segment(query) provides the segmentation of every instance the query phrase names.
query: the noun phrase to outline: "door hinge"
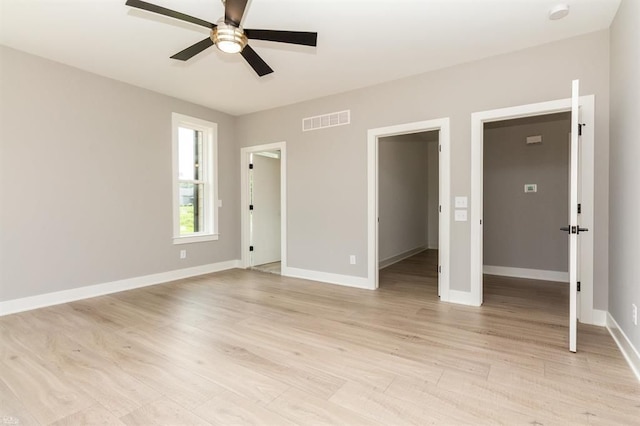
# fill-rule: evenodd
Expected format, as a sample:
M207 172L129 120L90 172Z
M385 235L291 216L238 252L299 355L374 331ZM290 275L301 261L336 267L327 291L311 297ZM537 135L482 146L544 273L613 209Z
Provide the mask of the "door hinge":
M250 246L249 249L249 251L254 251L254 247L252 246Z
M254 167L254 166L251 162L249 165L249 169L253 169Z
M441 213L442 212L442 208L440 204L439 206L439 212Z
M577 291L580 292L581 290L581 283L579 280L577 283Z
M442 268L440 264L438 267L438 272L441 273L442 272Z
M581 204L580 202L577 206L577 213L580 214L581 214Z
M250 206L249 204L249 210L253 210L254 208L255 207L251 204Z
M587 127L585 123L579 123L578 126L578 135L581 136L582 134L582 130L583 126Z
M439 152L442 152L442 145L439 145Z

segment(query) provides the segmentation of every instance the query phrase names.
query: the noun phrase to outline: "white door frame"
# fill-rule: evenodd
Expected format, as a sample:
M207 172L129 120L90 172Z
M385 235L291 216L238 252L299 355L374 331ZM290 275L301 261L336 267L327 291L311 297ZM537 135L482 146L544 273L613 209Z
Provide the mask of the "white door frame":
M378 249L378 219L379 215L378 204L378 138L413 133L439 130L439 203L441 210L439 217L439 277L438 282L441 301L449 301L449 265L450 219L449 215L450 191L450 122L449 117L403 124L372 129L368 130L367 149L368 205L368 286L372 289L378 289L379 256Z
M266 151L280 150L280 167L281 175L280 180L281 202L280 208L281 212L281 273L283 276L287 268L287 222L286 217L287 207L287 197L286 190L287 186L286 173L286 142L279 142L274 143L241 148L241 252L241 267L246 268L251 267L249 250L250 242L250 234L249 227L250 223L249 212L250 197L249 178L249 154Z
M526 117L571 111L571 98L472 113L471 123L471 240L470 263L471 300L473 305L480 306L483 301L483 233L482 226L483 214L483 143L484 123ZM594 249L593 241L594 181L594 154L595 114L594 95L580 96L580 106L582 110L582 120L587 124L583 127L580 156L581 170L580 183L582 211L579 222L591 231L581 234L580 279L581 283L579 319L584 323L594 323L593 296L593 271ZM567 224L557 224L559 228Z

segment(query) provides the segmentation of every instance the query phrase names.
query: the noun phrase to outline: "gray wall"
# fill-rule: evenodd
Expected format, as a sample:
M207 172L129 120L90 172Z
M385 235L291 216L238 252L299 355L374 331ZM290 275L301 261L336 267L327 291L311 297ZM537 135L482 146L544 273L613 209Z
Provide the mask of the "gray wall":
M0 119L0 198L2 205L0 216L0 300L6 300L239 258L239 151L235 143L235 118L231 116L0 46ZM219 139L219 196L225 203L219 211L219 241L176 246L172 244L171 112L182 113L218 123ZM188 249L188 259L179 260L179 249Z
M407 140L401 137L389 137L379 139L378 167L379 171L379 260L386 260L417 248L426 248L427 244L428 196L428 176L427 143L418 139L412 140Z
M568 272L568 240L566 234L559 231L560 226L568 224L568 190L570 113L565 113L484 124L484 205L483 220L484 244L483 259L485 265ZM526 137L536 135L542 135L543 143L526 145ZM537 193L524 193L524 184L537 184Z
M238 147L287 140L288 160L288 262L290 267L362 277L367 276L367 206L366 137L368 129L441 117L451 118L451 197L470 194L470 114L477 111L570 97L570 80L580 78L582 94L596 94L594 308L607 309L608 286L609 92L609 30L605 30L371 87L240 117L233 117L7 49L1 51L2 126L1 217L2 299L14 298L239 257ZM220 214L221 241L190 246L188 260L178 261L179 247L171 246L170 137L170 112L175 111L220 123L220 197L225 202ZM469 291L470 222L451 222L451 289ZM352 124L302 133L301 118L346 109L352 109ZM34 192L28 195L14 183L18 181ZM349 254L357 255L358 265L349 265ZM72 200L77 200L71 213L68 206ZM7 208L6 199L16 204Z
M611 253L609 300L609 311L637 349L640 350L640 326L633 326L631 319L631 304L635 303L640 308L640 229L637 225L640 214L640 168L638 164L640 157L640 139L638 131L640 120L640 45L640 2L636 0L623 0L619 10L611 28L611 119L610 232L609 248Z
M238 141L243 146L282 141L288 142L288 262L290 267L363 277L367 277L367 130L397 124L446 117L451 118L451 196L470 196L470 117L472 112L571 97L571 79L580 78L582 94L595 94L596 133L595 162L595 223L594 308L607 309L608 221L609 49L609 32L605 30L566 40L448 68L372 87L239 117L238 122ZM470 288L470 222L455 222L451 219L451 284L452 289L467 292ZM350 109L352 120L350 125L307 132L301 132L301 118ZM349 254L356 254L361 261L356 265L349 265Z

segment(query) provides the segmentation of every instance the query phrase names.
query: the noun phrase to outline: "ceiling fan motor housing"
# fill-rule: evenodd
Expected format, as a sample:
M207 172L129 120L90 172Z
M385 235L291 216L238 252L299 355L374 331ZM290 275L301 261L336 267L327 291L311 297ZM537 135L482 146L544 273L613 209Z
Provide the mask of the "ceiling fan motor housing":
M211 30L211 39L216 46L222 51L228 53L237 53L242 51L247 44L248 40L242 28L227 24L223 21L217 23L217 26Z

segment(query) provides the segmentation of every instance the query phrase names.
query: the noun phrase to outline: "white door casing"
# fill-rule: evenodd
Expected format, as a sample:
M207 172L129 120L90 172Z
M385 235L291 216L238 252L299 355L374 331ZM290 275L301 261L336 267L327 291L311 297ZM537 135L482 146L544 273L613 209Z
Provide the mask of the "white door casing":
M482 305L482 276L483 264L482 259L483 159L483 139L484 123L526 117L572 111L572 97L558 100L478 112L472 114L471 163L471 217L470 290L469 299L472 305L478 306ZM594 217L594 171L595 97L591 95L579 96L579 105L584 123L580 145L580 166L579 185L582 208L579 221L584 227L592 229ZM580 234L580 272L581 290L578 296L580 300L577 316L581 322L594 325L593 292L593 271L594 257L593 232Z
M449 282L450 272L449 268L450 214L450 130L449 117L372 129L368 130L367 145L368 212L367 218L368 228L368 289L378 289L379 254L378 249L378 142L378 138L405 134L439 130L439 203L441 210L439 216L439 258L438 291L442 301L449 301Z
M251 222L250 229L250 244L253 249L251 253L251 265L253 266L280 261L281 257L280 242L281 244L280 226L280 160L278 151L277 156L266 156L261 153L252 153L253 167L250 171L251 181L251 203L250 218Z
M273 143L248 147L241 149L241 247L241 264L243 268L247 268L251 266L251 258L249 249L250 245L250 212L249 208L250 202L250 186L249 170L250 154L269 151L280 151L280 248L281 274L285 275L287 272L287 192L287 176L286 172L287 168L286 142Z

